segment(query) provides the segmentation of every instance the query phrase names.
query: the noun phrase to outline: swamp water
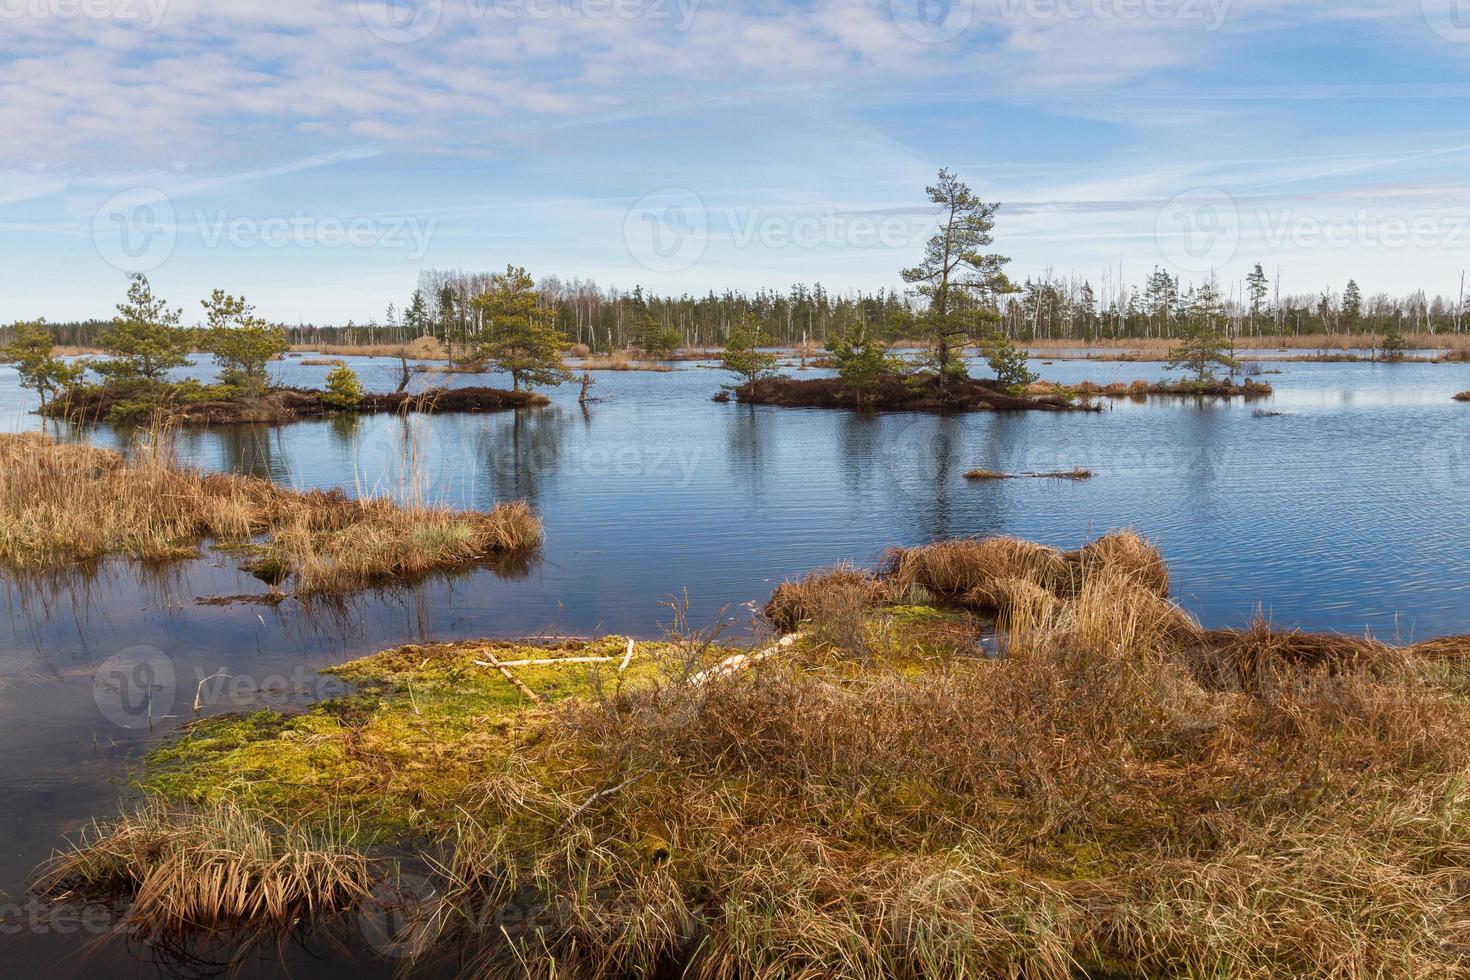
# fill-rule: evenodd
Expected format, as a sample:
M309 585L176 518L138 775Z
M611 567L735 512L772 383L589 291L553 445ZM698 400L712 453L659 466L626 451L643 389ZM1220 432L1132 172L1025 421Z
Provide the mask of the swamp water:
M1260 609L1281 624L1407 641L1470 630L1470 407L1451 398L1470 387L1470 364L1264 363L1276 394L1258 402L1105 399L1102 414L873 415L713 404L723 374L689 363L670 373L601 373L585 412L568 385L549 407L520 413L314 421L273 429L245 426L179 433L179 457L208 469L236 469L302 488L337 486L471 508L524 497L544 518L547 543L528 569L486 569L316 607L197 604L196 598L264 592L264 586L219 553L158 569L111 561L86 574L0 582L0 750L0 959L18 976L159 975L154 951L106 936L106 922L33 920L24 889L33 867L93 816L111 816L144 752L196 714L296 704L338 691L316 668L403 642L543 633L657 635L670 613L660 602L687 589L692 619L708 622L721 612L743 627L779 580L843 559L871 565L886 547L961 535L1013 534L1070 549L1111 529L1132 526L1159 544L1171 566L1176 597L1209 626L1240 625ZM398 963L358 941L350 958L319 944L280 952L294 976L389 975ZM1159 364L1059 361L1034 368L1051 381L1158 379ZM12 369L0 365L0 431L40 427ZM965 470L1052 471L1090 468L1092 481L965 481ZM393 388L397 362L347 358L371 389ZM286 361L274 369L281 383L320 386L327 369ZM497 378L419 375L414 384L502 384ZM274 949L247 964L244 975L278 973ZM100 426L86 434L101 445L122 445L124 436ZM209 973L210 963L167 964L187 974Z

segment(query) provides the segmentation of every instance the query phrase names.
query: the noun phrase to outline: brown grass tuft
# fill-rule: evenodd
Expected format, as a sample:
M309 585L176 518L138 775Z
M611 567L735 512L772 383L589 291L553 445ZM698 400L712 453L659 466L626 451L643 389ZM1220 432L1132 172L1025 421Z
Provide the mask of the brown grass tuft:
M176 808L154 803L105 826L94 825L72 849L53 858L37 884L42 893L60 902L121 894L131 897L126 920L154 935L237 928L285 930L298 921L345 909L366 897L370 883L368 859L342 842L342 835L326 831L306 831L286 825L273 818L234 807Z
M887 588L870 573L857 570L849 564L840 564L811 572L801 580L784 582L777 586L764 609L764 616L782 633L794 632L802 623L831 618L838 610L856 610L859 614L887 599Z
M1071 579L1071 566L1064 554L1058 550L1012 537L997 537L985 539L955 539L909 549L893 549L884 557L883 575L891 579L896 592L902 593L919 587L938 597L990 609L997 608L1003 598L997 585L1004 579L1023 579L1051 592L1061 592Z
M0 564L19 570L47 570L119 554L150 562L192 556L205 538L232 544L256 543L260 567L280 570L269 579L295 574L298 594L341 591L468 565L500 555L529 552L541 543L541 524L525 502L504 503L487 513L453 511L436 507L399 505L382 498L353 499L338 491L296 492L253 477L204 473L176 465L164 434L156 433L129 456L84 445L59 443L36 434L0 435Z
M1167 564L1158 549L1130 529L1107 534L1085 545L1078 554L1084 576L1103 570L1118 572L1131 578L1139 584L1161 596L1169 594L1169 574Z

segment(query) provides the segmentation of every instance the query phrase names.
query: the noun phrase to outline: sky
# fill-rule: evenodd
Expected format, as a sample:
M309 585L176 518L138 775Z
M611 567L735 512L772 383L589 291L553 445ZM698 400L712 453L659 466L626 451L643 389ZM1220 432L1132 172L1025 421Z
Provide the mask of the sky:
M1350 277L1373 292L1458 295L1470 244L1470 0L610 0L0 0L0 320L109 317L135 270L193 320L212 288L245 295L267 319L291 324L383 321L389 303L402 309L424 267L493 270L522 264L534 275L675 294L821 283L831 292L903 288L899 270L916 263L935 219L923 189L947 166L987 200L999 202L994 242L1016 280L1045 273L1086 278L1102 296L1163 266L1189 283L1215 275L1229 295L1258 261L1286 293L1339 292Z

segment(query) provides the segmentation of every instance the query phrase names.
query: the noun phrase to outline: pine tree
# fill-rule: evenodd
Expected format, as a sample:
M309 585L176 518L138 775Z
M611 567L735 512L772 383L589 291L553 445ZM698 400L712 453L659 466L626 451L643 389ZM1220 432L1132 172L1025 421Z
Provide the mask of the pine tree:
M1037 381L1039 376L1027 368L1029 356L1008 337L997 329L981 342L980 350L999 381L1008 388L1024 387Z
M753 315L744 315L730 328L721 357L721 364L724 369L734 374L745 384L776 376L778 359L776 355L759 349L766 341L761 332L758 321Z
M326 388L323 394L323 400L329 404L342 409L350 409L356 407L366 395L357 374L345 364L340 363L328 373L326 380Z
M682 337L679 331L658 321L652 314L645 312L641 316L633 339L634 343L645 355L654 359L667 359L676 353L682 341Z
M69 364L53 356L54 339L42 320L27 322L18 322L13 325L13 338L10 343L0 348L0 355L13 362L19 376L21 387L37 391L43 411L51 393L70 389L80 381L86 369L79 363Z
M264 320L254 316L254 308L241 297L237 298L215 288L209 299L201 301L206 313L205 346L215 357L221 368L223 382L260 391L268 385L266 365L289 351L290 345L283 327L268 325Z
M1170 359L1166 366L1167 370L1186 370L1193 374L1197 383L1202 384L1214 377L1213 369L1217 364L1234 370L1239 364L1228 354L1229 341L1222 331L1228 316L1224 303L1214 282L1209 280L1196 290L1191 290L1191 300L1186 313L1178 344L1170 350Z
M411 335L410 340L420 337L430 335L432 331L432 320L425 300L421 290L415 290L408 306L404 311L403 320L404 326Z
M980 251L992 243L991 233L999 204L982 202L953 172L941 168L937 183L925 188L931 202L940 206L941 229L929 240L922 265L903 270L902 277L930 302L920 320L920 332L928 343L930 363L942 383L951 375L965 372L961 352L977 332L979 325L997 319L992 308L997 296L1017 291L1002 271L1009 258Z
M1252 331L1254 332L1256 318L1265 310L1265 302L1268 291L1268 281L1261 265L1257 262L1246 278Z
M91 365L98 373L113 381L139 381L154 383L164 380L169 370L187 364L191 337L189 331L180 328L181 310L169 309L163 300L155 298L145 274L137 273L130 277L127 301L117 306L118 314L111 327L98 336L99 344L113 358Z
M554 311L539 305L534 281L524 268L508 265L505 273L492 276L490 290L474 299L484 324L474 346L476 357L494 369L512 374L513 388L559 385L573 377L562 360L562 352L568 344L564 335L556 328Z
M898 360L890 354L883 343L870 335L864 324L853 330L844 332L827 343L826 348L830 353L839 376L848 386L858 391L860 395L869 390L883 377L896 373L900 367Z
M1361 317L1362 309L1362 299L1360 289L1355 280L1349 280L1345 288L1342 299L1341 312L1343 323L1349 329L1357 324Z

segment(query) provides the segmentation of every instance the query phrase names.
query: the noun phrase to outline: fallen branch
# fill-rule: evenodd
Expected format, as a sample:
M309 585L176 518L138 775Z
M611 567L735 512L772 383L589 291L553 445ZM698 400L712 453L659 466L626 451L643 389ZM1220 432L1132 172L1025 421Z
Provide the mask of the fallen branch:
M576 657L532 659L509 661L499 661L500 665L507 668L516 667L549 666L576 664L590 664L611 662L620 658L612 656L602 657Z
M735 654L726 658L717 665L692 677L689 682L690 686L700 687L712 680L745 670L766 659L792 646L801 634L790 634L783 637L773 645L757 653L751 654Z
M621 674L626 670L634 655L635 647L635 641L630 637L627 642L627 646L626 653L618 669L618 673Z
M619 792L648 775L649 771L645 770L626 779L617 785L596 792L574 810L561 824L561 828L565 828L598 802Z
M486 651L485 656L490 658L486 661L474 660L477 665L491 667L497 670L511 683L515 686L528 698L538 705L544 705L543 699L517 677L502 663L491 654Z

